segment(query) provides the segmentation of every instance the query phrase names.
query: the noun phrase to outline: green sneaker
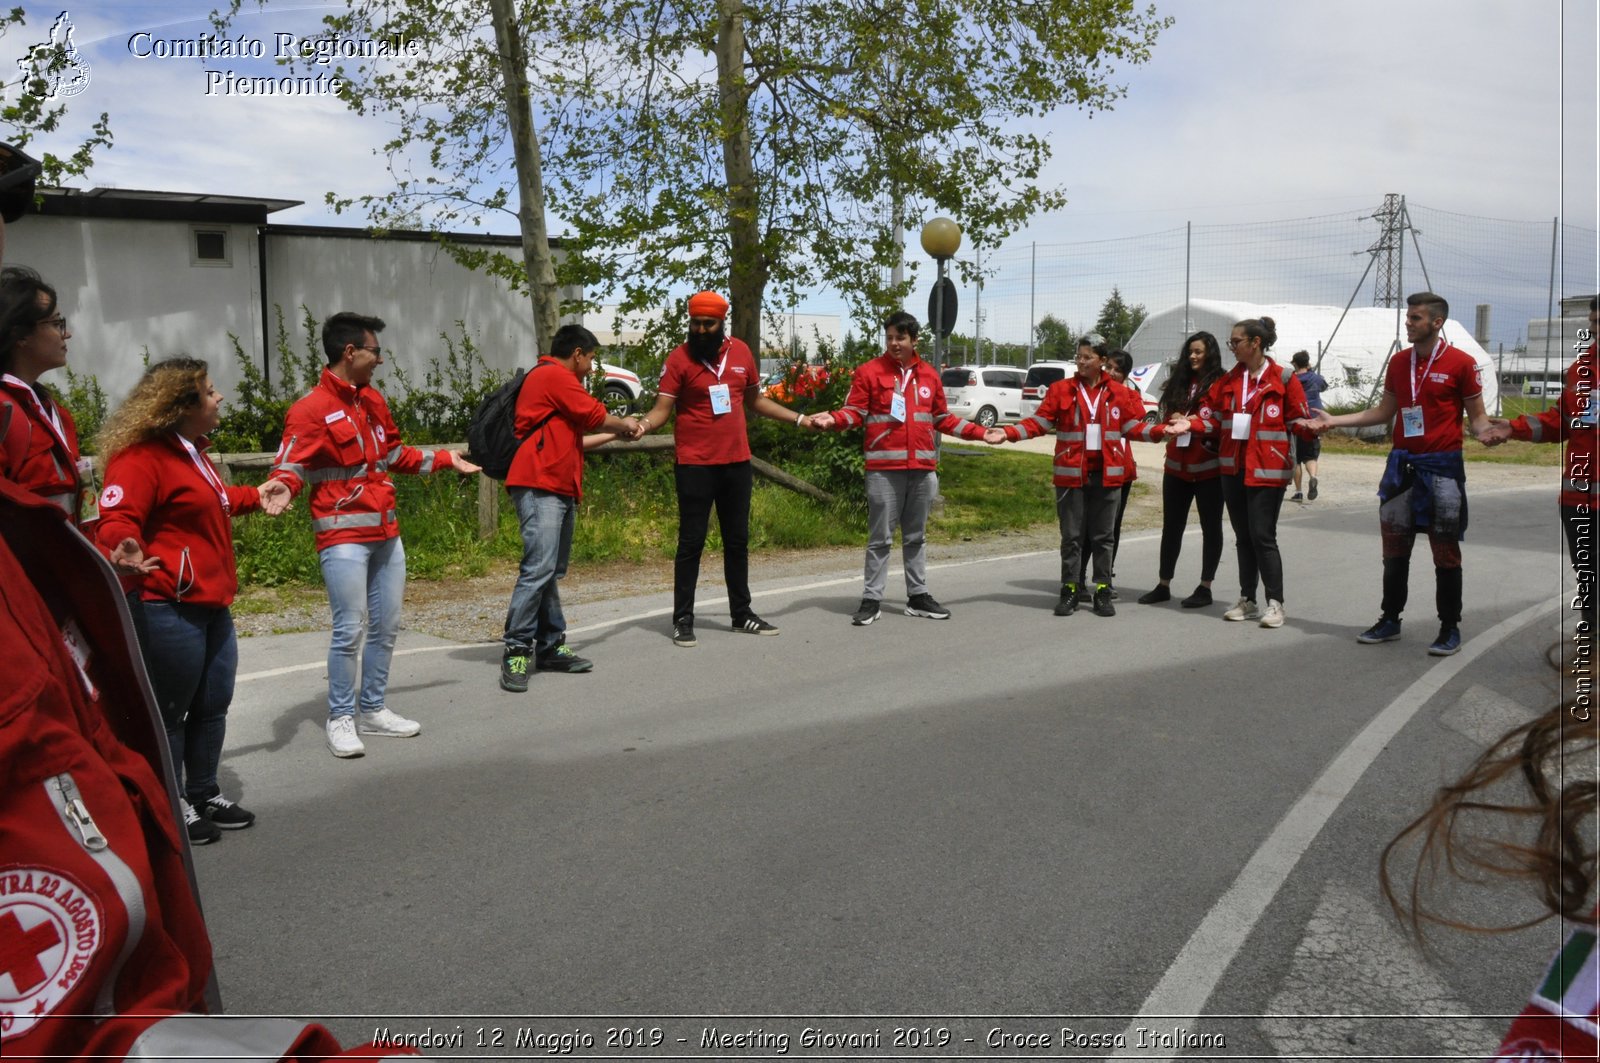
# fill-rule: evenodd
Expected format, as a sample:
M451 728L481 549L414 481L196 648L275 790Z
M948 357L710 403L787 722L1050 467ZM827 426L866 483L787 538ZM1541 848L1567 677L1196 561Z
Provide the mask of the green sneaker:
M502 690L519 693L527 691L529 683L528 676L529 656L525 653L508 653L503 657L499 682Z
M540 656L537 660L537 670L570 673L582 673L592 671L593 662L576 654L570 647L563 643L547 654Z

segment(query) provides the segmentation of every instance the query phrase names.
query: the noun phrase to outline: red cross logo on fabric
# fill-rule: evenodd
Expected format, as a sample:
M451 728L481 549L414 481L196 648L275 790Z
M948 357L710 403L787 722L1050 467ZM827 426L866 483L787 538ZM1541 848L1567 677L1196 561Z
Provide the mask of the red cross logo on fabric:
M0 1026L7 1037L21 1036L59 1007L82 985L105 938L105 916L100 899L69 874L58 869L12 867L0 868Z
M9 977L19 995L29 992L45 980L47 973L37 958L63 943L57 927L48 922L24 930L15 912L7 911L0 915L0 978Z

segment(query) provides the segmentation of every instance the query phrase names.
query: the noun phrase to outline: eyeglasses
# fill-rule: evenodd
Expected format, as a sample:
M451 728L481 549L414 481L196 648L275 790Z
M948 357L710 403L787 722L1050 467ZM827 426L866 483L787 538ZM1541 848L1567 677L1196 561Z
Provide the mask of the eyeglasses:
M54 328L60 333L65 334L68 330L68 320L63 316L58 315L54 317L41 320L37 325L44 326L49 326Z
M362 345L355 345L355 349L368 351L374 354L376 357L381 359L383 351L381 345L368 346Z
M1230 348L1234 348L1248 342L1251 337L1232 337L1227 342L1227 346Z

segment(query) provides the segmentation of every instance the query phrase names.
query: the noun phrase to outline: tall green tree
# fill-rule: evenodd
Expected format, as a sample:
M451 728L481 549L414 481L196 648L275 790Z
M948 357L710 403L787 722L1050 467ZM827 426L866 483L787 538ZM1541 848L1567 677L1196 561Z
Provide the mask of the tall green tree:
M1109 347L1124 347L1148 315L1144 304L1129 305L1115 285L1112 292L1103 305L1092 330L1105 337Z
M1075 342L1070 329L1066 323L1052 315L1047 314L1034 325L1035 360L1072 360L1075 354Z
M88 70L75 48L69 15L63 11L50 22L30 21L24 7L0 13L0 38L27 30L27 49L14 78L0 86L0 138L39 158L42 166L40 185L61 185L69 178L83 176L91 166L95 152L113 144L108 111L89 122L87 128L68 120L68 103L79 80L88 78ZM36 139L65 132L73 148L68 155L29 147Z

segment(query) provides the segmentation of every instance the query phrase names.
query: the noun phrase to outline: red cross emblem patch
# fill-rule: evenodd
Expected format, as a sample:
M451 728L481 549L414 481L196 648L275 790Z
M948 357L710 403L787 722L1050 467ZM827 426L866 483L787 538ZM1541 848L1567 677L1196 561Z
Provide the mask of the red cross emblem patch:
M95 898L70 876L62 872L37 868L8 868L0 871L0 1027L7 1037L25 1033L64 1001L85 975L104 936L104 919Z

